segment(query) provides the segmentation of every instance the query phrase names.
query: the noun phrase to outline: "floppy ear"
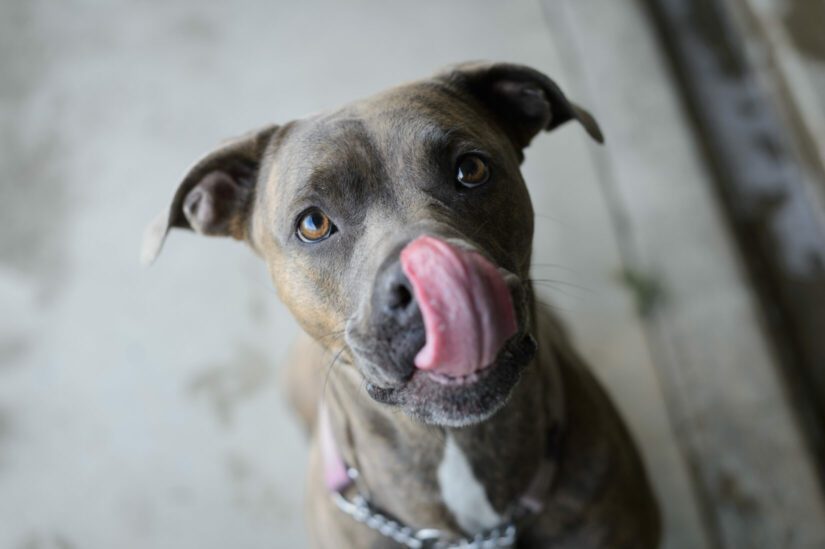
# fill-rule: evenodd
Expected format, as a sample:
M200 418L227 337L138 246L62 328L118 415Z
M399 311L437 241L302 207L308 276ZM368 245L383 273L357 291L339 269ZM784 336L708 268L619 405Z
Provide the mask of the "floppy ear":
M526 66L504 63L472 62L452 66L438 76L451 85L469 93L480 101L495 117L508 134L520 153L542 129L549 131L570 120L575 120L580 123L591 137L599 143L603 143L603 136L597 123L591 114L567 99L555 82L541 72Z
M179 185L168 210L164 210L146 229L141 252L141 262L148 265L152 263L160 252L167 234L171 228L176 227L194 230L200 234L216 236L230 236L237 239L246 239L248 230L248 220L252 205L260 165L266 148L278 126L271 125L226 142L196 162L189 170Z

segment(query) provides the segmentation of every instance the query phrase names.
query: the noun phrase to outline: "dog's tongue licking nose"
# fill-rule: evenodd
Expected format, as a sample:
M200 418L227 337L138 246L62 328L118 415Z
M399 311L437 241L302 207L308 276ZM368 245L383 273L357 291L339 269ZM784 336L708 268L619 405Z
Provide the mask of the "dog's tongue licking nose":
M426 333L426 343L415 358L415 367L454 377L465 376L492 364L502 346L517 330L514 310L510 293L503 278L494 265L477 253L465 251L433 237L421 236L406 246L401 253L401 265L412 286L422 315Z

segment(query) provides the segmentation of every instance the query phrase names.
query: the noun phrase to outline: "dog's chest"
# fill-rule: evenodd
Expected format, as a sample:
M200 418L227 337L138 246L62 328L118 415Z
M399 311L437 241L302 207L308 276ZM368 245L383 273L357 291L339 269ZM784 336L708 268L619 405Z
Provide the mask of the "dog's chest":
M491 504L484 486L474 474L470 461L452 435L447 434L443 456L437 471L437 477L442 498L445 505L453 515L459 526L468 533L475 533L498 526L504 520L496 511Z

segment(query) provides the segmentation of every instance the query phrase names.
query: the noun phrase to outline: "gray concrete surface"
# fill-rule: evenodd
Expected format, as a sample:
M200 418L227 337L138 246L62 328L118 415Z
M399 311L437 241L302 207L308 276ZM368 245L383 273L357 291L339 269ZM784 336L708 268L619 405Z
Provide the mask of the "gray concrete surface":
M528 63L550 74L575 97L577 69L551 32L552 11L533 1L455 0L448 2L240 2L209 5L193 2L6 1L0 4L0 222L0 549L45 549L303 547L305 540L302 507L305 443L280 394L278 366L297 328L276 298L261 262L237 243L174 233L155 267L141 270L136 259L143 226L165 205L188 164L220 140L259 125L328 108L457 61L484 58ZM668 548L698 549L706 545L694 491L670 424L667 405L632 297L616 279L623 265L612 214L599 179L599 152L574 125L542 138L529 150L524 170L537 204L536 278L552 280L539 288L570 322L583 351L610 388L640 441L665 512ZM669 95L659 54L653 54L647 85ZM648 49L649 31L622 28L622 39ZM694 149L669 151L695 160ZM672 114L676 103L653 106Z

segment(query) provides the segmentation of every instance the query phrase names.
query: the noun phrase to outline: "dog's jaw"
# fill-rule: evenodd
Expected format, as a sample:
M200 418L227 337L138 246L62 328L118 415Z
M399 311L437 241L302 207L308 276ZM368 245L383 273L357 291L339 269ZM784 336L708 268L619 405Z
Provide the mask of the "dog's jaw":
M485 421L491 417L506 404L523 371L531 363L537 348L535 340L530 334L519 334L506 344L494 364L474 374L474 379L460 380L434 379L432 373L418 370L405 382L396 386L382 386L367 380L365 386L370 397L381 403L398 407L413 418L428 424L453 428L464 427Z

